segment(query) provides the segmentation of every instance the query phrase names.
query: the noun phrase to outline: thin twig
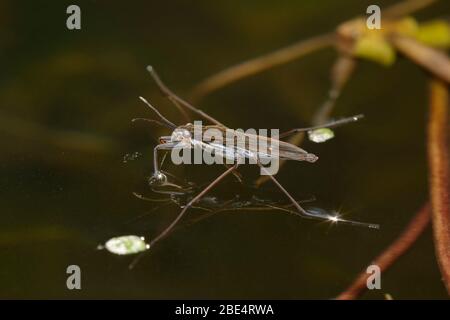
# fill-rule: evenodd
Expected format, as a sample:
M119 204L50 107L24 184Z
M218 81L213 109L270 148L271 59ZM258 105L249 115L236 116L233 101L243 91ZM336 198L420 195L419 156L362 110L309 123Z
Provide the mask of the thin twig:
M393 5L383 10L383 15L391 19L393 18L397 18L408 15L425 8L438 1L436 0L407 0L409 1L404 1Z
M286 63L323 48L333 45L335 41L335 37L334 33L330 33L311 38L309 39L300 41L289 46L259 57L249 60L228 68L206 79L194 88L192 96L192 101L197 101L207 94L242 78L247 77L282 64Z
M377 265L380 269L381 273L385 271L412 246L423 232L430 221L430 207L427 202L414 217L399 237L374 260L371 264ZM358 298L367 288L367 279L369 275L364 270L345 291L344 291L335 299L342 300L349 300Z
M328 96L326 100L315 112L312 119L312 125L319 125L330 121L330 118L337 101L343 89L353 74L357 64L357 60L353 57L349 55L344 54L340 54L334 63L331 69L330 77L331 83L331 88L328 93Z
M399 51L415 63L429 72L435 77L440 78L450 84L450 60L445 52L425 45L412 38L398 35L397 35L390 38L392 43L396 48Z
M192 101L196 102L206 95L231 83L238 80L286 63L294 60L317 50L333 45L335 42L335 33L333 32L301 41L262 56L245 61L237 65L228 68L214 75L209 77L204 80L194 88L192 96ZM384 9L384 16L391 18L398 18L420 10L436 2L438 0L407 0Z
M430 90L430 111L428 129L428 150L429 172L429 184L433 225L433 230L436 254L443 280L449 294L450 294L450 215L449 192L449 170L448 137L449 95L447 85L441 81L435 79L431 81Z

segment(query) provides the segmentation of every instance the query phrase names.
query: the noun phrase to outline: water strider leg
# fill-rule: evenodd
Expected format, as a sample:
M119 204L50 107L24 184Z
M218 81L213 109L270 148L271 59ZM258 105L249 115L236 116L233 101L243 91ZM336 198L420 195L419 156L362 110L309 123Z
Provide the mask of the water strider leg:
M335 127L349 123L357 121L365 117L361 114L341 119L327 123L320 125L304 128L298 128L292 129L279 135L279 139L281 139L296 133L309 131L312 130L322 128L330 128Z
M165 237L178 222L184 215L186 211L202 197L221 181L229 174L235 169L238 167L238 164L235 164L223 173L212 182L196 196L185 206L177 217L164 231L160 233L160 235L153 239L150 243L150 247L160 240Z
M154 149L154 174L158 173L159 172L158 159L158 151L163 150L172 150L175 146L177 144L173 143L165 143L157 145Z
M138 98L143 102L151 109L156 113L163 123L165 123L165 126L171 128L171 129L175 129L177 126L165 117L153 106L144 98L141 96Z
M147 66L147 70L150 74L164 95L168 97L171 101L184 107L201 116L212 123L225 127L223 124L203 111L195 107L183 99L178 96L169 89L162 81L152 66Z
M164 184L167 180L167 179L166 175L162 173L159 169L158 162L158 151L163 150L172 150L175 146L177 144L173 143L169 142L170 143L165 143L157 145L154 149L154 157L153 161L154 169L153 175L151 176L149 181L150 185L157 184Z
M379 225L348 220L340 219L340 218L325 214L321 214L311 213L302 208L299 204L290 194L278 181L276 178L269 174L269 179L271 179L278 188L286 195L298 212L298 215L309 218L317 219L326 220L334 222L338 222L367 227L369 228L378 229ZM263 166L259 163L258 165L264 170L265 170Z
M221 122L207 114L203 111L195 107L183 99L178 96L172 91L164 84L155 70L152 66L147 66L148 71L160 89L163 94L169 98L177 107L184 107L193 112L201 116L207 120L215 124L225 127ZM233 170L233 174L238 181L242 184L242 178L240 174L237 170Z
M169 127L166 124L157 120L144 118L134 118L130 121L134 122L138 121L142 121L149 122L149 123L156 124L163 127Z

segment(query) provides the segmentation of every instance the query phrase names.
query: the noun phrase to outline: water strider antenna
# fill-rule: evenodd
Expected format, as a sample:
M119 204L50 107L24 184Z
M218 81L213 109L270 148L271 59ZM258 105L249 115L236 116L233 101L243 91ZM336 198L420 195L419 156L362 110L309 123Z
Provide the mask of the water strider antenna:
M156 113L162 121L166 124L172 129L174 129L178 127L166 118L153 106L144 98L141 96L138 98L142 101Z

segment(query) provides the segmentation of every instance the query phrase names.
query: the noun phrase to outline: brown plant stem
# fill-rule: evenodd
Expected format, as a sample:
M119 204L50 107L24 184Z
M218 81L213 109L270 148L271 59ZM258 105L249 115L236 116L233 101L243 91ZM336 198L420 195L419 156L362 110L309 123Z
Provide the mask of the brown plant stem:
M383 10L383 15L391 19L400 17L411 14L415 12L425 8L438 1L436 0L408 0L406 1L400 2L389 7Z
M300 57L326 47L334 45L335 37L334 33L330 33L297 42L287 47L275 51L262 56L245 61L237 65L228 68L206 79L194 88L191 100L196 101L209 93L240 79L263 71L296 59Z
M192 93L191 100L195 103L206 95L240 79L247 77L285 63L292 61L298 58L315 51L335 44L335 33L333 32L297 42L291 45L261 56L251 59L230 67L205 79L194 88ZM393 5L385 9L383 14L390 19L397 18L413 13L429 6L438 0L406 0Z
M430 193L434 240L437 259L445 286L450 295L450 221L449 188L449 169L448 138L449 95L447 85L439 80L435 79L431 81L430 90L430 110L428 128L428 150L429 172L429 187Z
M390 38L392 43L396 48L399 51L415 63L431 73L433 76L450 83L450 60L445 52L422 44L412 38L398 35L397 35Z
M423 232L430 221L430 207L427 202L412 219L399 237L376 258L374 260L371 264L378 265L381 272L385 271L412 246ZM369 275L364 270L360 273L349 287L339 295L336 299L341 300L349 300L358 298L367 288L366 282Z

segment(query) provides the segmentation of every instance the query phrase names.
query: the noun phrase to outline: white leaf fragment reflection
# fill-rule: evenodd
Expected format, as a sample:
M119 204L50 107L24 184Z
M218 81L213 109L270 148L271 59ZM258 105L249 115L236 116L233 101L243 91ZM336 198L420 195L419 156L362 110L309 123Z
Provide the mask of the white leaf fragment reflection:
M134 254L145 251L145 250L149 249L149 245L145 241L144 237L141 237L133 235L128 235L124 236L116 237L110 239L105 243L104 248L110 252L114 254L121 255L125 255Z
M316 129L308 131L308 136L309 140L314 142L317 143L321 143L331 139L334 137L334 133L331 129L327 128L318 128L320 129Z

